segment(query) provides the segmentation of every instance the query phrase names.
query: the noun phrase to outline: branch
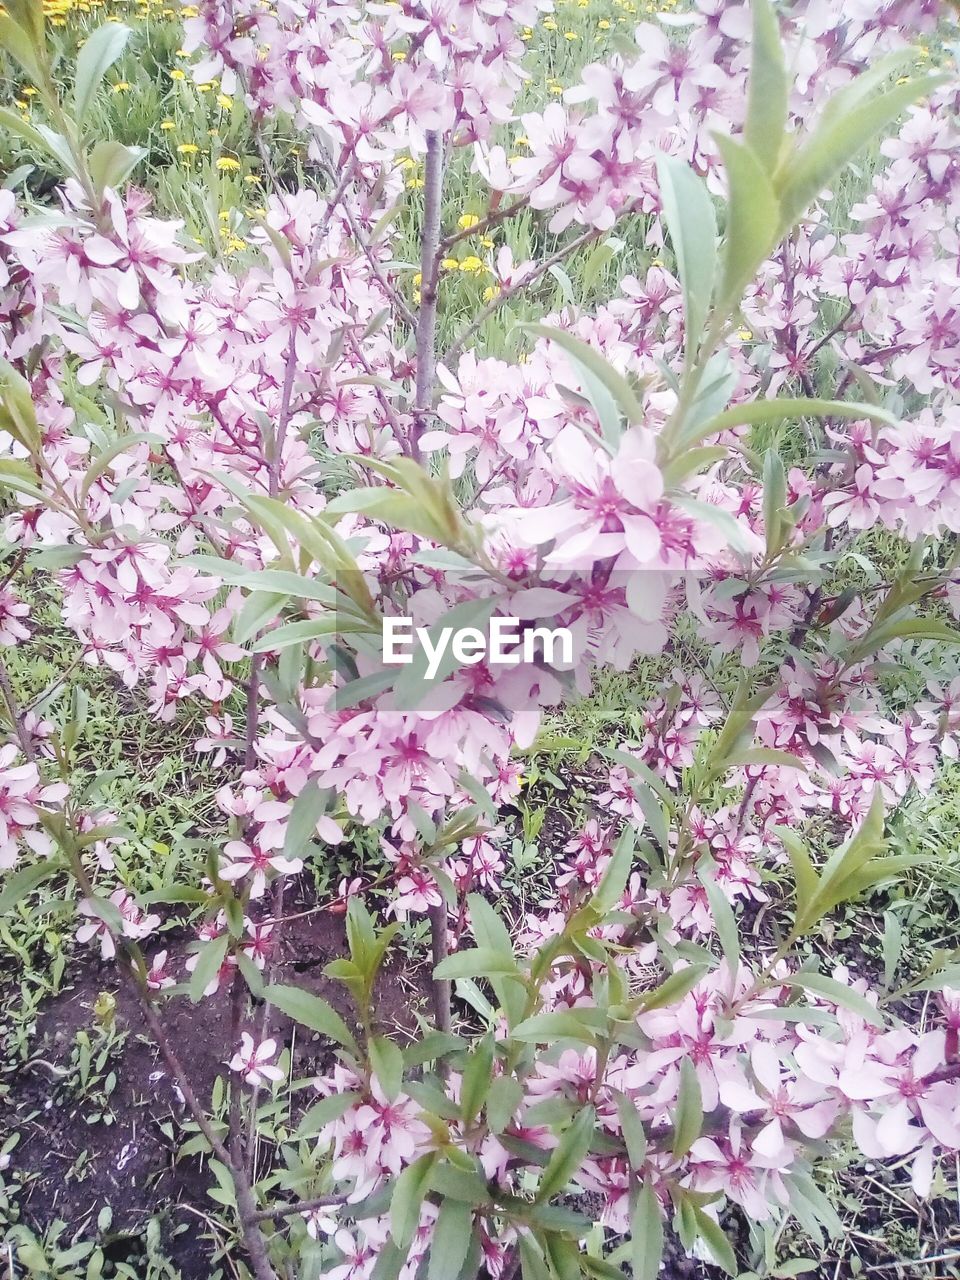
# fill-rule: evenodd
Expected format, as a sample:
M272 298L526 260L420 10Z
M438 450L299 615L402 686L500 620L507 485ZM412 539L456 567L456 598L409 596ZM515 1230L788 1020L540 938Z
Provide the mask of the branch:
M441 240L437 249L437 261L448 255L449 250L464 240L483 234L492 227L518 214L528 207L530 197L526 196L502 207L488 215L472 226L451 235Z
M419 457L419 439L423 426L423 416L430 410L436 369L437 300L439 268L437 260L444 173L443 139L438 131L428 131L424 186L425 198L424 222L421 243L421 303L416 329L416 356L417 362L414 411L415 416L410 443L413 457Z
M548 272L550 268L581 248L607 234L609 231L591 228L545 259L519 281L503 290L482 309L476 318L458 337L443 355L442 360L446 366L458 357L466 343L482 328L488 318L492 315L506 302Z

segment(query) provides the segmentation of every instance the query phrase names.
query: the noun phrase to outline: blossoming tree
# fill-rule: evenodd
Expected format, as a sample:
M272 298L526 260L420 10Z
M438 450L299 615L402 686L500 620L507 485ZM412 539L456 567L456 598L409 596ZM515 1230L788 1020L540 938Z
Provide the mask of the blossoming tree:
M84 43L68 97L59 93L39 7L7 0L0 40L40 91L46 123L0 111L4 124L63 174L57 209L30 209L0 190L0 422L12 565L0 592L0 643L30 643L20 574L50 579L84 665L109 669L144 715L170 725L199 702L219 770L224 831L201 884L181 884L166 906L197 911L200 938L184 967L148 942L161 920L116 880L117 816L92 809L73 779L84 693L57 724L24 711L0 667L10 737L0 756L2 909L52 880L77 899L78 940L117 960L180 1087L239 1222L254 1276L553 1278L657 1275L666 1224L733 1274L738 1268L718 1215L728 1201L760 1225L793 1213L814 1236L837 1222L811 1171L829 1138L849 1131L867 1158L909 1157L915 1191L927 1192L938 1160L960 1149L960 1001L942 964L913 984L944 989L939 1023L911 1027L892 993L841 967L825 973L797 960L797 945L830 911L906 870L914 855L888 852L884 821L911 791L930 788L940 755L955 757L958 687L950 668L960 519L956 256L960 193L953 80L915 72L908 37L935 29L931 0L740 5L698 0L679 35L647 22L543 111L524 111L523 31L549 0L205 1L186 25L198 77L243 95L260 126L283 114L306 136L315 186L270 192L250 263L235 271L204 261L134 186L138 150L87 135L89 107L128 33L108 23ZM643 710L643 736L611 745L597 817L559 851L554 902L510 927L494 903L504 860L498 825L546 709L588 692L596 670L669 654L661 695ZM349 953L327 969L356 1001L352 1028L316 995L271 980L290 878L361 826L382 838L387 917L430 916L433 1018L406 1047L385 1035L373 1011L373 983L398 927L370 914L361 880L344 886ZM541 663L386 667L379 651L384 616L484 627L495 616L571 628L578 649L569 670ZM592 312L576 302L525 330L516 362L483 354L489 325L581 251L612 253L609 233L629 228L661 257ZM337 1048L277 1169L258 1172L254 1158L261 1094L281 1080L274 1009L328 1038ZM209 1118L163 1025L167 1000L204 998L230 991L234 1085L227 1127ZM445 259L532 210L541 231L533 258L493 252L489 296L440 350ZM443 226L443 189L469 170L487 185L487 212L463 227ZM745 671L732 699L687 661L691 626L718 657L737 652ZM745 956L738 921L770 893L783 895L783 933ZM928 698L891 713L884 672L936 661ZM796 457L756 449L756 433L783 423L803 428ZM399 218L419 228L419 276L394 256ZM849 235L830 221L841 188L854 191ZM529 145L521 157L503 145L517 120ZM600 1230L582 1210L581 1192L600 1197ZM882 159L872 179L853 169L872 148ZM423 168L411 190L401 157Z

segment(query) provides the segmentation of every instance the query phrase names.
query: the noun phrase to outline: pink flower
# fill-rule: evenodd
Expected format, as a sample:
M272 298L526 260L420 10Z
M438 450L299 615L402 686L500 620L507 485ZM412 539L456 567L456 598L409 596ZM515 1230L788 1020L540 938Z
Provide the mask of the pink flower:
M242 1075L246 1083L257 1086L270 1082L280 1082L284 1077L284 1072L277 1066L270 1063L277 1051L276 1040L269 1038L256 1045L250 1033L242 1032L240 1048L229 1063L230 1069Z

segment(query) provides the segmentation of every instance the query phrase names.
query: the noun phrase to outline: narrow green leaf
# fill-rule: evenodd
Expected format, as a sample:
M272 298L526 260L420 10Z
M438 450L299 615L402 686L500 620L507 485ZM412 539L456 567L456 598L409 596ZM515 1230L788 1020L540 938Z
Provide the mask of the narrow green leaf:
M718 885L715 878L716 865L701 863L697 869L698 876L706 891L717 934L725 957L732 972L736 974L740 961L740 950L739 933L736 918L731 904Z
M519 975L519 970L512 951L508 954L488 948L473 948L457 952L445 958L434 968L434 977L443 980L451 980L459 978L484 977L491 973Z
M789 88L778 22L769 0L752 0L753 22L750 69L744 138L766 171L771 174L776 166L782 146L787 121Z
M316 1137L325 1126L340 1118L359 1100L361 1095L353 1090L326 1097L309 1107L300 1120L295 1133L300 1140Z
M692 360L698 348L713 294L715 280L717 227L713 203L705 185L688 164L675 156L659 155L657 159L657 172L664 217L670 237L684 294L685 346L688 359Z
M0 892L0 915L6 914L22 899L60 871L58 861L51 859L29 864L14 872L6 874Z
M268 1001L295 1021L315 1032L330 1038L356 1054L357 1050L356 1040L342 1019L326 1001L300 988L286 985L269 985L266 991Z
M379 1082L388 1101L392 1101L399 1095L403 1082L404 1063L402 1051L385 1036L373 1036L369 1044L370 1061L374 1074Z
M129 28L119 23L107 23L95 30L88 36L78 54L74 76L73 111L77 125L82 125L107 71L123 53L131 33Z
M672 1148L673 1155L678 1158L686 1154L701 1133L703 1122L703 1112L701 1092L694 1064L691 1058L683 1057L680 1067L680 1082L677 1101L674 1113L674 1136Z
M473 1211L470 1205L453 1199L444 1199L433 1230L426 1280L456 1280L468 1253L473 1233Z
M870 1025L883 1028L883 1019L874 1006L847 986L832 978L815 972L800 971L777 980L788 986L797 987L823 997L830 1002L856 1013Z
M480 1111L488 1092L492 1078L494 1055L494 1038L492 1028L480 1040L472 1052L463 1070L460 1093L460 1107L464 1125L468 1126L472 1125Z
M434 1152L429 1152L420 1157L401 1172L395 1182L390 1209L391 1235L398 1248L408 1249L419 1223L421 1207L429 1184L431 1172L438 1155Z
M725 318L739 306L744 289L778 241L781 219L779 203L771 182L754 152L746 145L720 135L714 135L723 159L728 181L728 207L723 249L721 279L717 301L717 312Z
M571 1180L579 1169L590 1147L596 1124L596 1113L591 1105L582 1109L565 1132L551 1155L543 1174L535 1198L537 1203L545 1202L566 1190Z
M231 939L227 932L203 944L198 953L198 960L196 966L191 974L188 988L191 1001L195 1004L202 999L206 988L214 979L223 965Z
M779 235L786 234L827 186L866 145L881 135L911 104L928 95L944 81L944 77L931 75L894 85L879 95L846 109L853 99L847 98L834 103L833 110L824 112L819 125L805 144L795 154L783 156L774 181L781 209Z
M658 1199L648 1179L642 1185L631 1219L631 1255L634 1280L657 1280L662 1260L664 1240L663 1223Z

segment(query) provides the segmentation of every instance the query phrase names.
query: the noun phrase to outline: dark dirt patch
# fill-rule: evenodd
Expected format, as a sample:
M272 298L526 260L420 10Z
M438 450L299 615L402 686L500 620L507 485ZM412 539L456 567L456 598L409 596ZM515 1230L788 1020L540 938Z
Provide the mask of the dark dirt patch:
M202 1158L176 1159L178 1129L190 1120L176 1084L151 1039L136 998L119 980L114 964L77 959L73 986L42 1008L30 1061L15 1074L5 1101L6 1123L14 1116L22 1139L13 1156L22 1187L18 1200L22 1220L40 1232L58 1218L69 1224L70 1235L89 1239L96 1234L98 1213L109 1205L113 1220L100 1241L115 1260L135 1264L147 1220L161 1213L165 1248L184 1280L208 1280L212 1272L212 1245L202 1238L203 1224L185 1205L205 1213L215 1207L205 1193L212 1182ZM184 996L165 1000L158 1010L167 1036L203 1106L210 1107L213 1085L231 1057L229 995L223 991L195 1006ZM323 976L323 966L347 952L343 920L325 910L306 913L286 923L274 962L273 980L298 985L327 999L350 1025L356 1021L345 987ZM375 1017L385 1031L412 1031L427 988L423 976L395 964L384 967L378 986ZM85 1089L77 1075L77 1032L89 1034L95 1063L104 1040L98 1033L95 1006L103 991L115 998L117 1038L101 1071L94 1069ZM307 1076L326 1068L331 1044L297 1028L294 1075ZM168 933L163 940L178 970L184 960L189 934ZM289 1044L292 1028L290 1020L274 1012L269 1033ZM116 1086L103 1106L96 1095L111 1071L116 1077ZM304 1108L313 1100L308 1089L301 1095Z

